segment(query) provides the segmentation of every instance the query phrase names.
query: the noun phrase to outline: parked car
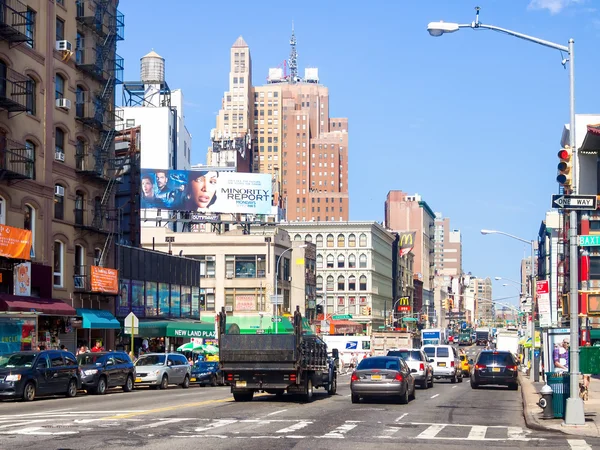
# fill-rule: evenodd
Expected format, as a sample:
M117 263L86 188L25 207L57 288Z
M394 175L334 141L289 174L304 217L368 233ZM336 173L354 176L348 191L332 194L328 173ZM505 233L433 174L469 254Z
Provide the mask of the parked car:
M135 375L135 366L127 354L121 351L114 352L106 352L86 353L78 355L77 358L81 371L82 388L89 392L103 395L108 388L117 387L122 387L124 392L129 392L133 390Z
M162 389L167 389L169 384L179 384L184 388L188 388L191 377L191 367L187 359L182 354L176 353L150 353L142 356L135 362L136 372L135 385L145 385L153 387L159 387Z
M25 401L33 401L37 396L48 395L57 395L62 394L68 397L75 397L81 385L80 372L76 357L68 351L56 350L48 350L44 351L37 351L17 352L0 357L0 397L9 398L21 398Z
M198 361L191 367L191 377L190 381L204 386L209 383L212 386L223 385L223 379L218 362Z
M408 403L410 399L415 399L416 394L415 381L407 364L401 358L389 356L378 356L362 359L351 376L351 397L352 403L358 403L362 397L387 397L392 396L397 398L400 403Z
M419 349L399 349L397 350L392 350L388 351L387 356L395 356L403 359L411 370L416 383L420 385L420 387L426 389L433 386L434 381L433 368L427 357L423 351Z
M455 347L448 345L432 346L428 345L421 348L432 361L434 376L437 379L445 378L448 379L453 383L457 382L462 382L462 374L459 357Z
M474 390L483 385L505 385L514 390L518 390L518 364L513 354L509 351L483 350L478 355L471 373L471 386Z

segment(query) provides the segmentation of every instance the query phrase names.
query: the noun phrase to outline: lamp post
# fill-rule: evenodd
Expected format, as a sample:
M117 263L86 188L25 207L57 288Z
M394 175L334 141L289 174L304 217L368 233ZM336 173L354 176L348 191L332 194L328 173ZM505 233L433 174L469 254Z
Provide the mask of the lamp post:
M285 253L294 249L295 248L305 248L308 246L305 244L294 247L290 247L284 250L278 257L276 261L276 266L274 288L274 296L276 301L273 305L274 310L275 334L278 334L278 307L279 303L278 288L278 275L279 271L280 261L282 257Z

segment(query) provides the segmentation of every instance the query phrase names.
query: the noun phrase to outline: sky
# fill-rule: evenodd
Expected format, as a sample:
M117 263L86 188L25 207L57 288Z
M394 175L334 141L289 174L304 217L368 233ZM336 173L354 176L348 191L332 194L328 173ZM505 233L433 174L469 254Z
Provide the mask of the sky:
M480 21L566 45L570 37L575 39L576 113L599 113L597 79L600 68L596 45L600 37L600 0L452 0L399 0L306 0L302 2L228 1L226 10L220 2L144 0L142 9L138 1L122 1L120 9L125 15L125 40L119 43L118 52L125 60L125 79L132 82L140 78L139 58L153 49L166 59L166 79L171 89L183 89L185 122L193 137L192 163L205 163L209 138L228 80L230 47L241 34L251 49L254 85L265 84L269 67L278 67L289 55L289 38L293 21L297 38L299 72L302 76L305 67L318 67L321 82L329 88L331 117L349 117L349 164L350 220L383 221L384 200L390 189L420 194L432 209L451 219L451 228L461 230L463 243L463 270L479 277L502 277L520 281L520 260L530 252L530 246L500 235L480 235L481 228L501 230L528 240L536 238L553 194L558 192L556 169L562 126L569 121L568 72L561 64L561 52L492 31L466 29L433 39L425 30L430 21L469 23L475 19L475 5L481 6ZM494 281L494 298L516 295L520 287L505 281Z

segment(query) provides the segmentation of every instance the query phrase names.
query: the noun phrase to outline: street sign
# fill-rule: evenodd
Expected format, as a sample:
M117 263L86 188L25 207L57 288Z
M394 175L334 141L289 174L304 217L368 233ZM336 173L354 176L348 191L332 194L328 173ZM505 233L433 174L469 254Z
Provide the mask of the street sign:
M551 208L578 210L597 210L597 197L594 195L564 195L556 194L552 196Z
M332 318L334 320L347 320L352 319L352 315L350 314L346 314L342 315L333 315Z
M578 236L578 245L581 246L600 246L600 235L587 235L583 236Z
M280 317L272 317L271 320L273 322L281 322L282 320L282 318Z
M125 334L139 334L139 320L136 315L132 312L130 312L126 317L124 320L124 330Z
M277 295L271 295L271 297L270 297L272 305L282 305L283 303L283 295L281 294Z

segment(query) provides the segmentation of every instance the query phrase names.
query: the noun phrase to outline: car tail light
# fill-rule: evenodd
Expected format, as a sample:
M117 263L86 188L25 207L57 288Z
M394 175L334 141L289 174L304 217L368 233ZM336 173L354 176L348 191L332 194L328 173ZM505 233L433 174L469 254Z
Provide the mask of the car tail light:
M510 371L517 371L517 369L518 369L516 365L511 365L513 366L506 366L506 369Z
M394 379L394 381L402 382L403 381L403 377L401 373L397 373Z
M227 374L227 380L229 381L233 381L233 374Z
M451 361L450 367L454 367L455 365L454 361Z
M480 370L486 369L486 365L478 364L476 364L475 367L475 369Z
M291 373L289 377L290 381L296 381L296 375L295 373Z
M351 382L359 381L359 378L357 374L355 373L357 372L353 372L351 376Z
M420 363L419 368L420 371L424 371L425 370L424 363Z

